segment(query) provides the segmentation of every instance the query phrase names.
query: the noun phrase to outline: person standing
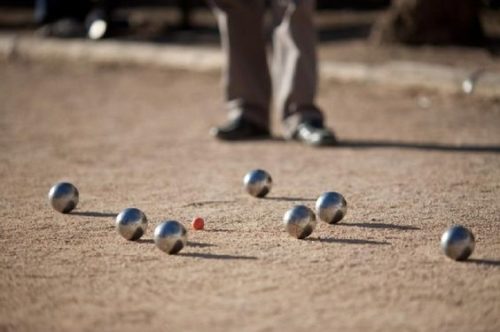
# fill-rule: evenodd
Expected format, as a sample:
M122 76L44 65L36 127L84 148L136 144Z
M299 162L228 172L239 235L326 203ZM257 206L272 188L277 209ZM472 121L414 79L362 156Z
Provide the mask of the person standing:
M229 121L223 126L212 128L211 134L220 140L229 141L270 138L270 116L271 98L275 109L280 113L285 139L298 141L315 146L333 145L336 141L333 132L324 126L324 116L314 102L317 90L317 71L316 32L314 28L313 19L316 4L314 0L271 0L271 9L274 23L272 53L268 67L266 44L264 33L264 18L266 7L264 0L208 0L216 17L221 35L221 41L226 59L224 74L225 95Z

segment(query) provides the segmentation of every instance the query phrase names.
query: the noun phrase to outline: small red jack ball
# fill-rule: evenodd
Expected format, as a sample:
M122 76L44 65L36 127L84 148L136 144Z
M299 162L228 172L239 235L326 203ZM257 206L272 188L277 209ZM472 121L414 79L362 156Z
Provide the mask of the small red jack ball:
M204 219L200 217L197 217L193 219L192 224L193 229L198 230L203 230L204 228Z

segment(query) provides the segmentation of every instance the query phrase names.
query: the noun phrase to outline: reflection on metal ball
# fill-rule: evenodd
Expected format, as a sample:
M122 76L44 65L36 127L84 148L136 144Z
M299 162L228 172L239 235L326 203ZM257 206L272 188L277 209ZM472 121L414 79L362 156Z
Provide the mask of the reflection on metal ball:
M66 182L61 182L54 185L50 190L48 196L50 202L53 208L57 211L63 213L68 213L74 209L77 205L79 200L79 193L77 189L73 184Z
M261 198L265 196L270 192L272 185L272 179L268 172L258 169L249 172L245 176L243 181L245 190L251 195L255 197Z
M312 233L316 226L316 218L313 211L309 208L303 205L297 205L292 208L285 213L283 220L286 229L289 234L294 237L298 239L304 239Z
M473 253L475 246L475 239L473 233L468 229L460 225L454 225L447 230L441 237L441 247L445 255L450 258L457 261L461 261L465 260Z
M147 229L148 221L144 213L140 210L136 208L128 208L119 213L116 219L116 227L119 234L126 239L131 241L135 241L141 238Z
M157 247L161 250L168 254L176 254L186 246L187 242L187 232L184 226L177 221L171 220L162 223L155 228L154 235L154 241Z
M325 222L330 224L334 224L338 222L343 219L347 211L347 203L344 197L340 193L334 192L325 192L318 198L315 205L316 213L321 220Z

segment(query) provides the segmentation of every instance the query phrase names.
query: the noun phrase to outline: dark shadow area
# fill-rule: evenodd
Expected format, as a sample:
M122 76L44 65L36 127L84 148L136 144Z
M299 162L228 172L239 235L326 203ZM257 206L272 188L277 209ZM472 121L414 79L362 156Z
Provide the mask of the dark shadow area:
M187 243L187 247L188 246L199 248L203 248L212 247L216 246L216 245L208 243L195 242L193 241L188 241ZM154 239L139 239L134 242L141 243L154 244Z
M463 145L459 146L435 143L423 143L401 142L378 140L339 140L337 144L332 147L343 148L356 148L360 149L373 148L395 148L410 149L436 151L457 152L470 152L493 153L500 153L500 146L496 145Z
M220 38L219 33L216 27L200 25L193 26L189 28L180 27L173 25L164 24L162 27L141 27L132 27L129 29L116 29L112 39L125 43L132 42L143 42L155 44L168 44L182 46L209 46L218 49L220 42Z
M216 245L208 243L204 243L191 241L188 241L187 244L188 246L200 248L212 247L216 246Z
M24 22L4 22L0 21L0 30L31 30L36 28L36 26L34 23Z
M420 230L420 228L419 227L411 226L397 225L393 224L379 223L340 223L336 225L338 226L357 227L367 228L380 229L384 229L407 230Z
M500 56L500 37L492 37L487 39L487 48L489 53L493 56Z
M280 136L271 136L271 137L251 138L245 139L241 139L230 141L220 141L221 143L230 145L235 144L241 144L245 143L250 144L260 142L284 142L288 141L284 138Z
M234 255L220 254L198 253L180 253L177 255L182 256L197 258L211 259L228 260L257 260L257 257L253 256L246 256Z
M320 42L340 41L344 40L361 39L366 39L369 37L372 26L372 23L359 23L357 24L353 24L340 26L330 27L321 27L318 31L318 37Z
M447 152L468 153L472 152L481 153L500 153L500 145L460 145L462 146L436 143L426 143L404 142L397 141L375 140L338 139L337 143L333 145L318 147L324 149L334 148L339 149L343 148L360 149L387 148L394 148L416 150L440 151ZM276 136L265 140L268 141L279 142L290 143L282 137ZM226 144L251 143L262 141L263 140L248 140L244 141L224 142Z
M482 265L491 266L500 267L500 260L482 259L476 259L472 258L465 261L463 262L468 263L470 263L478 265Z
M75 211L68 214L74 215L81 216L93 217L104 218L110 217L117 218L115 217L119 214L115 213L98 212L92 211Z
M154 244L154 240L152 239L139 239L134 242L141 243Z
M285 201L316 201L316 199L311 198L293 197L263 197L262 199L266 200Z
M364 239L350 239L330 238L307 238L304 240L312 241L330 243L348 244L363 245L390 245L390 243L386 241L362 240Z
M168 43L180 45L207 45L220 46L220 38L218 29L216 27L196 25L189 28L171 26L164 28L162 32L155 36L147 40L147 41L155 43ZM139 41L145 41L142 39L136 39Z

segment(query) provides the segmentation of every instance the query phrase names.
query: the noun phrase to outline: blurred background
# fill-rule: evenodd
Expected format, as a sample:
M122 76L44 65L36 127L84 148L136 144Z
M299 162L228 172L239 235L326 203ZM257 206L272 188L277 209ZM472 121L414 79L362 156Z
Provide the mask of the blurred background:
M373 63L389 60L405 60L422 61L471 68L499 68L498 59L500 52L500 0L318 0L317 24L320 40L320 59ZM91 1L86 0L63 1L59 0L0 0L0 33L31 34L41 38L51 37L58 38L105 39L198 45L218 47L218 33L214 19L204 0L144 0L140 1L126 0Z

